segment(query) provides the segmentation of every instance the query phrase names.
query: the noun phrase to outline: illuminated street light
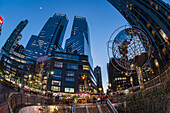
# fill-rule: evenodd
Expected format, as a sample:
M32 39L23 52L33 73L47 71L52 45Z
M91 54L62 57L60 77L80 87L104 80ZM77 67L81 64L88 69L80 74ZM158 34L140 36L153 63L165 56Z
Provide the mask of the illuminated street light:
M30 73L29 77L30 79L32 75Z
M19 86L20 87L23 85L20 83Z
M54 71L51 71L51 74L54 74Z
M154 61L155 62L155 66L158 68L159 80L161 83L161 77L160 73L159 64L156 58Z
M98 88L99 91L103 90L101 89L103 88Z

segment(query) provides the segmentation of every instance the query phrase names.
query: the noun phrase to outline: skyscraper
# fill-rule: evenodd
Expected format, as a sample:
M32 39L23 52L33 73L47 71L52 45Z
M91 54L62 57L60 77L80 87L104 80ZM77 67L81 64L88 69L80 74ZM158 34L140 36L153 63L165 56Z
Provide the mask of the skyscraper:
M134 25L139 27L145 31L148 35L148 37L152 46L152 58L150 62L154 70L154 72L159 73L158 70L163 70L169 67L169 59L170 55L169 48L170 30L169 31L170 25L170 5L165 3L161 0L108 0L124 17L131 25ZM158 61L159 67L154 64L157 64L153 61L157 60ZM156 68L158 67L159 69Z
M78 54L88 55L88 57L91 67L93 67L93 60L91 54L90 40L89 33L88 25L86 19L87 18L75 16L74 19L73 25L70 38L69 37L66 41L65 47L65 51L68 53L74 53L72 52L77 51Z
M19 24L15 29L7 40L4 46L3 47L6 51L11 52L13 51L15 46L17 45L19 40L21 39L21 35L20 34L21 32L25 27L28 23L28 22L27 18L26 20L20 22Z
M94 69L94 74L96 78L97 82L97 89L102 88L103 90L102 81L101 68L102 67L96 66Z
M132 86L130 79L130 77L131 76L133 78L133 82L132 80L134 86L138 85L138 80L136 71L132 71L131 75L130 76L129 75L126 75L126 73L122 71L119 70L122 70L121 67L117 66L116 68L113 64L117 62L113 59L115 58L112 58L107 65L108 76L109 82L109 83L112 85L108 87L112 90L111 91L115 92L116 91L124 90Z
M26 49L24 51L28 58L35 59L42 56L54 54L55 51L63 48L61 48L61 47L63 40L63 39L68 22L66 15L60 14L54 14L54 16L49 18L48 20L40 32L38 36L32 35L28 43L27 44Z

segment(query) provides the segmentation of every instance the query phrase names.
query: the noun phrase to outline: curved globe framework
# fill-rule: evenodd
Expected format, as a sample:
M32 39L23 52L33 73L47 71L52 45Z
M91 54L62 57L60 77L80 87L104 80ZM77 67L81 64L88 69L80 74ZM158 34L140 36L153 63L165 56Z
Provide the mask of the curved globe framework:
M134 70L136 70L138 74L138 78L141 88L143 88L143 79L141 69L141 67L145 65L148 60L149 60L151 47L148 39L146 34L143 30L136 26L125 25L118 28L118 29L113 32L108 42L107 41L108 53L109 58L113 58L113 60L111 60L112 65L117 69L121 71L127 72L130 74Z

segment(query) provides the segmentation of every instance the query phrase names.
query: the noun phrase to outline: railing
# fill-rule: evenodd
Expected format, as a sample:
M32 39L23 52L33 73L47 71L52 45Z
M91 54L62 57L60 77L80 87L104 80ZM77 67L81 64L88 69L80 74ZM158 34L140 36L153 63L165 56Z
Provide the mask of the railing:
M75 113L75 104L73 102L72 107L72 113Z
M113 112L114 113L118 113L118 112L114 106L112 104L108 98L107 99L107 104L111 109Z
M64 104L68 105L72 104L72 101L60 100L56 100L53 98L46 97L42 96L30 95L31 94L15 93L11 93L8 98L8 105L10 113L12 113L16 111L17 110L18 110L23 107L31 105L60 105L58 104L62 105L66 105Z
M153 79L145 83L144 82L144 87L145 89L156 85L156 84L160 84L159 83L168 81L170 78L170 66L169 68L159 75Z
M100 106L98 102L96 102L98 109L100 113L103 113Z
M86 113L89 113L87 103L85 103L86 109Z

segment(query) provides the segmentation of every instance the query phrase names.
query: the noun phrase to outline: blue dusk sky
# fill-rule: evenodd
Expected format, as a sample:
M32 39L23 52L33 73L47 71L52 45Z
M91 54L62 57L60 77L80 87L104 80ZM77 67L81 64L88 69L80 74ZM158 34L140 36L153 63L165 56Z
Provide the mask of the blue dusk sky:
M98 65L99 66L101 67L104 90L106 91L107 87L108 79L107 68L107 64L109 60L107 52L107 48L106 44L108 41L113 31L117 29L119 27L128 23L118 11L106 0L0 0L0 16L2 16L4 20L4 21L0 38L0 48L2 47L8 38L20 21L27 19L28 19L29 23L28 24L21 33L23 37L22 38L20 42L20 44L21 44L25 47L27 43L31 36L32 35L38 35L40 31L48 19L54 15L56 13L62 14L66 14L69 20L69 21L64 38L62 48L65 44L65 40L70 37L74 16L78 16L85 17L87 20L89 28L90 33L91 49L93 59L94 67ZM167 3L170 3L170 1L168 0L163 0Z

